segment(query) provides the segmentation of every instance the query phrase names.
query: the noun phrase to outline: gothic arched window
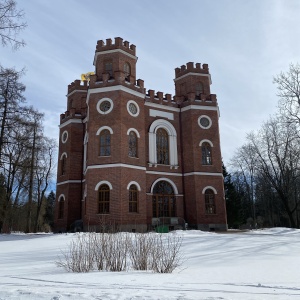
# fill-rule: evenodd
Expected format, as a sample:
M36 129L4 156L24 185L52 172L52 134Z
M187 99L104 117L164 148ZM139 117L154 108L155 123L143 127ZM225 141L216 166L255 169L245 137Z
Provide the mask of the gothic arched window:
M201 82L197 82L199 83L196 83L195 88L196 99L200 99L202 93L204 93L203 84Z
M209 143L205 142L206 143L203 143L201 147L202 151L202 164L205 165L212 165L212 154L211 145Z
M168 133L165 129L161 128L159 128L156 133L156 140L157 160L157 164L162 164L169 165L169 138Z
M124 67L125 81L131 82L130 81L131 69L130 64L126 62L124 65Z
M111 152L111 138L110 131L106 129L104 130L102 130L100 134L100 156L110 156Z
M129 149L128 153L129 157L138 157L138 139L136 133L134 131L130 131L128 138L128 143Z
M64 203L65 201L63 197L60 197L59 200L58 216L58 219L63 219L64 217Z
M109 213L110 199L110 190L108 185L107 184L103 184L99 187L98 191L99 199L98 197L99 204L98 209L98 213L103 214L107 214Z
M112 61L107 61L104 66L105 68L105 72L109 74L109 79L113 78L113 65Z
M153 201L153 217L159 218L160 217L172 217L176 216L176 200L172 186L166 181L158 181L154 187L153 192L153 197L152 195Z
M215 195L213 190L209 189L208 188L205 192L205 213L208 214L214 214L216 213L215 202Z
M63 155L62 159L61 160L61 175L65 175L66 173L66 155Z
M132 184L129 188L129 212L138 212L138 189L136 185Z

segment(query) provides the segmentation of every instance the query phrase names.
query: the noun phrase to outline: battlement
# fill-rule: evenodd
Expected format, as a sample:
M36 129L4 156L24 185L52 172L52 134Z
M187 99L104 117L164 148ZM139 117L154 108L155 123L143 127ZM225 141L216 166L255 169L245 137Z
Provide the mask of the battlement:
M95 52L99 52L117 49L121 49L129 53L130 54L135 56L136 54L136 47L134 44L130 44L128 41L124 41L123 43L123 39L119 37L115 37L115 40L113 44L112 39L106 39L106 44L103 40L99 40L97 41L96 50Z
M175 78L178 78L188 73L196 73L205 74L209 74L209 69L208 64L203 64L202 67L200 63L196 63L195 65L195 67L193 62L189 62L185 65L183 65L179 68L178 66L175 70Z
M146 96L145 101L159 104L168 106L172 106L177 107L177 103L173 99L171 94L164 94L164 93L159 91L155 92L155 90L151 90L150 88L146 94Z
M88 81L75 80L75 81L72 82L72 83L68 85L68 94L75 90L86 90L87 92L88 86Z
M114 86L118 85L122 85L129 88L141 93L145 94L144 81L141 79L134 80L133 78L130 78L130 81L127 81L125 77L123 72L117 71L112 74L114 74L113 78L110 78L109 74L105 73L101 74L101 77L96 75L91 75L90 78L89 87L90 89L97 88Z

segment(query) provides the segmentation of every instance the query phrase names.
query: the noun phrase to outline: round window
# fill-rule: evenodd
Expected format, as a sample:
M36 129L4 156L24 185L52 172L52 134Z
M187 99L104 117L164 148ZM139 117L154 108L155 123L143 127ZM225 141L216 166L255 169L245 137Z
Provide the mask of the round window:
M111 112L113 108L113 101L111 99L107 98L102 98L104 99L99 100L96 106L97 110L100 114L107 114Z
M61 134L63 135L61 137L62 143L66 143L66 142L68 138L68 133L69 132L65 131Z
M204 129L207 129L211 127L212 123L211 119L207 116L200 116L198 120L199 126Z
M129 111L133 114L135 115L137 112L137 108L135 104L134 103L130 103L129 106Z
M100 105L100 110L103 112L107 112L111 107L111 103L108 101L103 101Z
M139 115L139 107L137 103L135 101L131 100L127 102L127 108L128 112L130 115L135 117Z

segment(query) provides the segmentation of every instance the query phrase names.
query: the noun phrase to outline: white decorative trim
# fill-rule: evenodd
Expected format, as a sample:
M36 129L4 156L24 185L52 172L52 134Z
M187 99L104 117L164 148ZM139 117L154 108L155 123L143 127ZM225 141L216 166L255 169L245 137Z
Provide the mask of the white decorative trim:
M66 130L62 132L61 137L61 141L62 143L66 143L68 139L68 131ZM64 140L64 136L66 133L66 137Z
M170 120L174 120L174 114L169 112L162 111L151 109L149 111L149 115L152 117L162 117L166 118Z
M127 186L127 190L129 190L129 189L132 184L137 186L139 192L140 190L141 192L141 188L139 184L135 181L133 181L129 182L129 184Z
M67 153L65 152L63 152L60 158L61 161L63 158L63 156L66 156L67 159Z
M80 119L72 119L68 120L68 121L64 123L59 125L59 128L62 128L72 123L82 123L82 120Z
M198 119L198 125L203 129L209 129L212 125L212 121L210 117L206 115L200 115ZM207 118L209 121L209 125L206 127L202 126L200 122L201 118Z
M173 186L174 194L176 195L178 194L178 190L176 186L173 181L167 178L157 178L159 179L155 180L151 187L151 192L153 195L153 190L155 185L156 185L157 182L162 181L166 181L171 184L172 188Z
M65 96L70 97L73 93L82 92L87 93L87 90L73 90L73 91Z
M127 110L130 115L134 117L137 117L139 115L140 111L139 105L134 101L133 100L129 100L127 103ZM135 114L134 114L129 110L129 106L131 103L135 105L137 109L137 113Z
M87 148L88 138L88 134L89 133L85 132L84 141L84 149L83 158L84 156L83 161L83 173L86 169L87 159Z
M177 108L164 105L150 102L145 102L145 106L153 107L155 108L167 110L171 111L180 112L180 108Z
M177 166L178 164L177 143L177 137L176 130L172 124L169 121L161 119L158 119L153 122L150 127L149 132L149 163L154 165L157 164L156 143L156 133L159 128L164 128L168 133L169 138L170 164L172 166Z
M120 163L116 163L114 164L110 164L94 165L88 166L86 170L93 169L111 168L118 167L122 167L141 170L146 170L146 168L144 167L132 165L124 164Z
M97 191L102 184L107 184L109 187L111 191L113 189L111 183L108 181L103 180L103 181L98 182L96 186L95 187L95 191Z
M140 135L138 131L136 130L138 129L133 128L129 128L127 132L127 134L128 136L130 132L133 131L135 132L138 138L140 138Z
M94 58L93 64L94 66L98 56L102 54L108 54L112 53L119 52L128 56L133 59L135 59L137 62L137 58L138 60L137 56L135 56L121 49L112 49L114 50L109 50L98 52L96 52Z
M201 110L218 111L219 113L219 110L218 106L210 106L194 105L191 105L184 107L180 110L183 112L191 109L200 110Z
M150 171L146 171L146 174L160 175L173 176L182 176L182 174L180 173L174 173L166 172Z
M209 79L210 86L212 84L211 77L211 75L209 74L204 74L192 72L190 72L186 74L179 77L175 79L174 78L174 82L175 82L185 77L190 75L197 76L208 77Z
M205 175L210 176L219 176L223 177L223 174L222 173L218 173L204 172L191 172L187 173L184 173L184 176L190 176L194 175L207 176Z
M214 187L210 186L205 186L207 187L203 188L202 193L203 195L207 189L209 189L213 190L214 193L217 194L217 191Z
M88 142L88 133L86 130L84 138L84 144L87 144Z
M97 130L96 135L100 135L101 131L105 130L109 130L110 134L113 134L113 131L111 127L107 126L103 126L101 127Z
M58 202L62 201L61 200L62 197L64 202L65 200L65 195L64 194L60 194L60 196L58 198Z
M82 183L82 181L80 180L68 180L66 181L60 182L56 184L57 186L60 185L72 183Z
M211 147L213 147L213 143L209 140L208 139L204 139L200 141L199 146L203 146L201 145L206 142L206 143L210 144Z
M89 101L89 98L90 94L101 93L113 91L123 91L135 96L139 97L144 99L145 98L145 94L135 91L127 87L125 87L121 85L116 85L118 86L104 87L103 87L91 89L88 90L87 101L87 105Z
M111 112L114 106L113 101L109 98L103 98L101 99L97 102L96 108L97 110L100 114L107 114ZM109 102L111 106L110 107L107 111L103 111L100 109L100 105L104 102L106 101Z

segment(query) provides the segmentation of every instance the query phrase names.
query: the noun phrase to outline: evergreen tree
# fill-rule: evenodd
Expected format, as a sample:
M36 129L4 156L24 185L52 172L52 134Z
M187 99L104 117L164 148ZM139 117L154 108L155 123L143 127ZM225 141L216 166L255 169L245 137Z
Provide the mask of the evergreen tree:
M241 198L238 193L233 182L232 183L231 175L227 172L226 167L222 164L224 180L224 188L226 204L227 214L227 220L229 228L239 228L239 227L243 222L243 220L241 212Z
M54 192L52 190L47 197L46 202L46 207L44 217L44 223L50 225L48 226L53 227L54 219L54 212L55 200L56 196Z

